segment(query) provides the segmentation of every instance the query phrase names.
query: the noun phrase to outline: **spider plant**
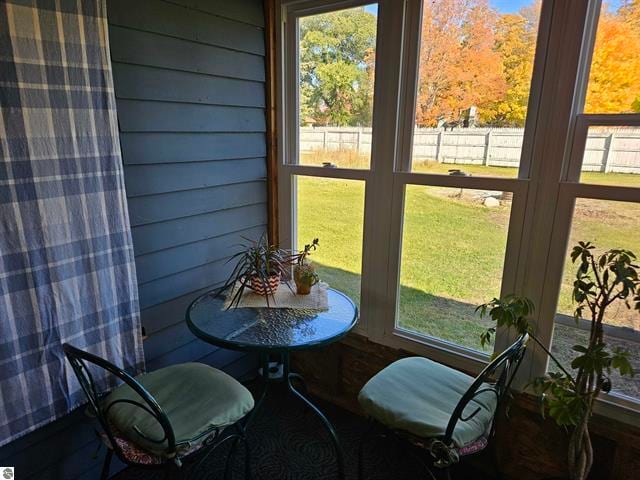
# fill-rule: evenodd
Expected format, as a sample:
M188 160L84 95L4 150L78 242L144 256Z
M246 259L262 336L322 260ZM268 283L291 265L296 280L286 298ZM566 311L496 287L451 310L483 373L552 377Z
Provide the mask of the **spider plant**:
M269 243L264 233L257 241L242 237L247 242L240 245L243 249L232 256L227 262L237 261L223 289L230 288L232 297L229 307L238 306L246 287L264 296L269 307L269 297L274 294L281 279L290 288L288 284L293 257L289 252Z

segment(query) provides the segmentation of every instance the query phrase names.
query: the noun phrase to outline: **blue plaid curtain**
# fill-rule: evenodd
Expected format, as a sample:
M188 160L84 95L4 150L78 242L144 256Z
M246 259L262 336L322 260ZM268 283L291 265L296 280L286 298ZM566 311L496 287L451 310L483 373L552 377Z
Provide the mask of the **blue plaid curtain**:
M67 342L97 354L135 372L143 367L135 267L123 180L104 2L100 0L0 0L0 446L66 413L85 401L60 345ZM108 389L108 379L100 378L101 386Z

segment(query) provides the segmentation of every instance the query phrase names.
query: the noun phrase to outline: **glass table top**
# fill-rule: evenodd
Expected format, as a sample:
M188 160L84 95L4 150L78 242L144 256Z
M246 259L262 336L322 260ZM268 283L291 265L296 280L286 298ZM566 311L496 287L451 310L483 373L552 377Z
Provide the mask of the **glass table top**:
M237 350L266 351L280 351L301 349L324 345L336 340L343 336L351 330L357 321L357 309L353 302L345 295L329 287L328 292L329 309L325 311L281 308L250 308L224 309L224 296L216 295L215 291L204 294L193 302L187 311L187 323L191 331L200 338L210 343L223 347Z

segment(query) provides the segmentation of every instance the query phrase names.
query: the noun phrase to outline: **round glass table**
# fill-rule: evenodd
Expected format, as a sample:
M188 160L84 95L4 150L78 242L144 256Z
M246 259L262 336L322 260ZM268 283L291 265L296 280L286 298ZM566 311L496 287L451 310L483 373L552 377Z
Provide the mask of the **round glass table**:
M321 410L293 385L293 381L300 383L306 393L303 377L290 370L290 352L324 346L336 341L343 337L355 326L358 316L357 308L351 299L339 291L329 288L328 293L329 307L327 311L280 308L241 308L225 310L224 305L225 296L219 290L206 293L196 299L187 309L186 320L189 329L199 338L211 344L233 350L259 352L262 375L262 390L255 407L247 421L245 428L249 425L262 404L272 383L277 382L284 384L287 390L309 407L319 418L331 437L336 453L339 478L344 478L344 464L342 450L334 427ZM281 368L269 369L269 362L274 356L282 366L282 375L278 374Z

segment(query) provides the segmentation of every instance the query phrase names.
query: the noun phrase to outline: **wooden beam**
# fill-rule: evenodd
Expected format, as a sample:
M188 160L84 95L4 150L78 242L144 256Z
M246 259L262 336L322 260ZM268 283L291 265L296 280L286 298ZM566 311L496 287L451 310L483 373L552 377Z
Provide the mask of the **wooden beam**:
M278 200L277 177L278 173L277 136L277 108L276 104L277 72L276 62L277 54L275 0L264 0L265 18L265 56L266 78L265 88L266 92L266 107L267 177L268 236L271 244L278 245L279 241L278 210Z

